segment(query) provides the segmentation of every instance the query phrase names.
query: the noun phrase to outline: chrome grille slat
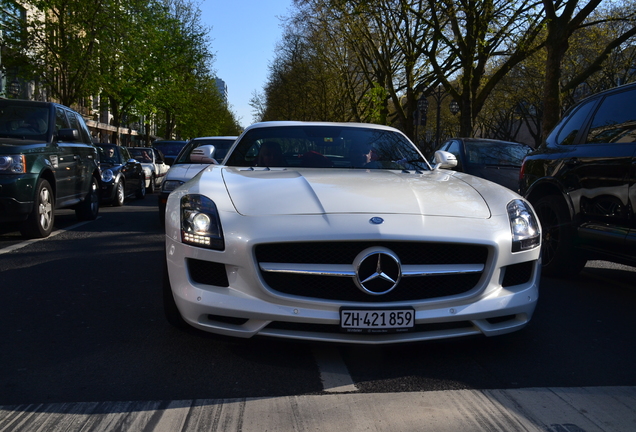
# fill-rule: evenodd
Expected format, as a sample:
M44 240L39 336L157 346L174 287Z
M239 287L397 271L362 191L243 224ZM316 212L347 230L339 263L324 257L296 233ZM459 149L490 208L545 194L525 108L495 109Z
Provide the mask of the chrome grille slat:
M415 301L465 294L476 287L484 271L488 255L488 247L480 245L413 242L382 242L355 241L351 242L308 242L269 244L256 245L255 254L263 279L270 288L278 293L317 299L373 303L378 302ZM381 247L389 249L399 256L402 266L402 278L398 285L389 293L373 296L361 291L354 281L356 273L353 262L357 255L371 247Z

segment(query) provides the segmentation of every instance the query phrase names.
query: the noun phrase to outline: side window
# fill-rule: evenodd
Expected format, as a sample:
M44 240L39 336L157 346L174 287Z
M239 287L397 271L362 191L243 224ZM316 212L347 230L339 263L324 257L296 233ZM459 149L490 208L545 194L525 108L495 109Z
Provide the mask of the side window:
M452 141L448 146L446 150L447 151L453 154L457 157L459 158L460 156L460 147L458 142L456 141Z
M593 107L594 107L597 101L596 99L588 102L575 109L573 112L564 119L565 124L557 131L556 142L559 145L569 145L573 144L580 130L584 127L584 123Z
M56 107L56 119L55 130L56 134L60 129L66 129L70 127L69 124L65 111L62 108Z
M128 160L132 159L132 157L129 152L128 149L122 146L120 146L120 150L123 162L127 162Z
M90 132L83 119L80 115L76 113L78 119L79 129L80 136L83 142L88 144L92 143L91 135Z
M67 111L67 116L69 120L70 127L79 131L80 129L78 120L74 113L70 111Z
M636 142L636 90L631 90L609 95L603 100L600 107L594 115L588 135L585 141L587 143L631 143Z

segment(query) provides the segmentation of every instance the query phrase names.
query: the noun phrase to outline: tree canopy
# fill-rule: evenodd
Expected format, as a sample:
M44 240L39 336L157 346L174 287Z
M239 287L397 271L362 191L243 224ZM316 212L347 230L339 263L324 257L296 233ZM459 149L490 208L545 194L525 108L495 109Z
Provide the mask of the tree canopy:
M101 107L111 113L114 127L129 122L161 125L157 132L167 138L175 136L186 138L204 135L232 135L238 133L240 127L216 88L208 29L200 23L200 10L188 0L107 0L96 2L92 0L24 0L20 3L27 11L25 16L3 21L2 46L2 67L5 72L34 83L37 99L51 99L70 106L92 99L100 101ZM3 7L12 7L12 0L2 0Z

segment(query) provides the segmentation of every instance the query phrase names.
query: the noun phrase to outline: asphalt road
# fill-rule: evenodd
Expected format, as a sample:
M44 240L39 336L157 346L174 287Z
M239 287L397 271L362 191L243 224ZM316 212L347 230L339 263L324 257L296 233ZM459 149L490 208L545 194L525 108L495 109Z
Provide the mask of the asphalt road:
M98 220L77 226L72 210L58 211L56 225L66 229L45 240L26 244L6 225L0 232L0 405L90 403L122 401L224 400L249 398L308 397L333 392L376 395L457 390L476 391L513 391L538 388L636 387L636 313L636 269L592 261L577 280L542 279L540 301L530 325L523 331L497 338L482 337L386 347L334 346L261 339L241 340L223 338L196 331L182 332L171 327L162 317L161 290L162 234L157 215L157 195L149 195L143 200L128 201L122 208L103 207ZM336 367L347 372L343 382L330 381L328 372Z

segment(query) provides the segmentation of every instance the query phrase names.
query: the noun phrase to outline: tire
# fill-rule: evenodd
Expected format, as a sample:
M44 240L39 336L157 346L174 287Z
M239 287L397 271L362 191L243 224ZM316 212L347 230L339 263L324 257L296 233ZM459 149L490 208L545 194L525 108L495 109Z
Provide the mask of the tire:
M137 199L144 199L146 195L146 188L145 177L146 176L142 177L140 183L140 187L135 196L136 196Z
M115 191L115 192L112 203L113 206L121 206L124 204L125 198L125 188L123 182L119 181L118 181L114 187Z
M575 235L568 209L563 199L554 195L550 195L541 198L533 205L541 224L542 230L542 274L549 277L557 277L564 278L578 275L587 261L582 258L575 245Z
M91 186L84 201L77 205L75 209L77 219L81 221L94 220L97 218L99 212L100 194L99 185L96 178L92 176Z
M176 305L170 284L169 275L167 269L167 264L164 259L163 272L163 298L164 314L167 321L174 327L181 330L191 329L191 327L182 317Z
M54 204L55 200L53 192L49 182L44 179L39 179L37 185L33 208L26 220L20 226L20 231L24 238L44 238L49 236L53 228L55 215L54 212Z
M155 186L156 188L155 182L156 180L154 175L150 177L152 178L151 179L149 183L149 187L147 189L147 193L149 194L153 194L155 191Z

